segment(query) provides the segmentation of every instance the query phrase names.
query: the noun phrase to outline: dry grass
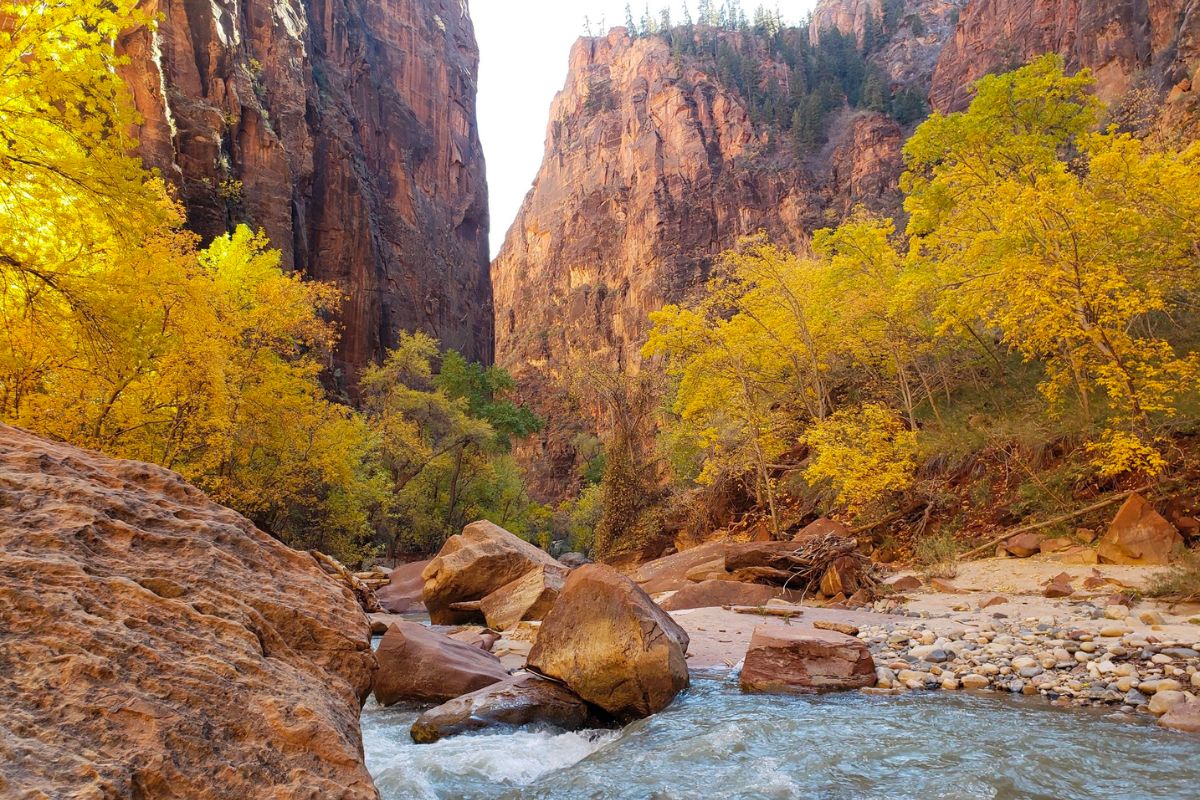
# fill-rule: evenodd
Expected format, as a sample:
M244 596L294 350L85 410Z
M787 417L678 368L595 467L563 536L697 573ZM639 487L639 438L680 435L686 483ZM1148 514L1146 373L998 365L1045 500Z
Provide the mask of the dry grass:
M921 574L927 578L936 578L951 579L957 576L957 566L956 557L959 551L959 547L953 536L946 531L935 536L924 538L917 543L914 549L914 560Z
M1155 576L1148 585L1146 595L1175 602L1200 602L1200 552L1187 551L1175 566Z

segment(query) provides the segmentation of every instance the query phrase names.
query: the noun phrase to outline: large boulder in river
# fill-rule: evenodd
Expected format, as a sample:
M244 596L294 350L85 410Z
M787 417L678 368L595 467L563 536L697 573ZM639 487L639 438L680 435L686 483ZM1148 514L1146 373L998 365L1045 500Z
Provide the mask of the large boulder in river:
M388 584L375 591L375 596L386 613L401 613L424 610L423 595L424 585L423 572L430 562L426 560L400 565L391 571Z
M636 584L607 565L593 564L572 571L556 604L544 620L528 660L530 668L564 683L582 698L621 720L644 717L664 709L688 683L687 633Z
M1172 553L1183 546L1183 541L1177 529L1163 517L1140 495L1135 493L1122 505L1098 547L1097 553L1102 563L1129 565L1165 565L1169 563Z
M761 606L773 599L799 599L800 593L787 591L775 587L759 584L735 582L728 580L710 580L699 583L692 583L675 592L659 604L663 610L668 611L725 606Z
M167 470L147 464L107 458L0 425L0 717L0 797L284 798L321 797L368 800L378 796L362 760L358 715L375 667L366 617L345 585L326 574L311 556L286 547Z
M471 642L455 639L414 622L402 621L393 624L384 636L377 650L379 665L374 684L375 699L384 707L400 702L417 703L441 703L506 679L508 674L497 657Z
M874 685L876 680L874 661L867 646L857 638L834 631L802 626L761 625L754 630L741 672L740 683L743 691L800 694L807 694L857 689Z
M481 610L490 628L499 631L507 630L523 620L542 620L550 610L564 586L566 571L556 566L542 566L488 594L481 602Z
M548 567L566 572L566 568L542 550L488 521L479 521L467 525L461 534L450 537L439 552L422 573L424 601L434 624L461 624L478 620L479 613L450 609L451 604L479 601L496 590L538 568Z
M422 714L413 725L410 732L413 741L420 744L431 743L450 736L497 727L516 727L532 725L544 725L563 730L577 730L602 724L592 708L564 685L532 674L521 674L449 701Z

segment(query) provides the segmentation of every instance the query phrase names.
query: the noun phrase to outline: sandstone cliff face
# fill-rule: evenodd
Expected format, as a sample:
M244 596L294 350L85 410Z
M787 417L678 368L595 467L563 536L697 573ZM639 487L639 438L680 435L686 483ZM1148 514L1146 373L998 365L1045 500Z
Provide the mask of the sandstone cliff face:
M649 325L649 313L694 291L708 278L715 257L742 237L764 229L775 242L803 248L811 231L832 223L858 203L892 213L896 208L902 130L895 121L878 113L845 111L831 127L836 132L818 157L803 161L786 141L773 147L768 129L753 125L744 100L716 77L714 63L695 58L676 59L664 38L632 38L619 28L606 37L580 40L572 51L567 84L552 105L543 166L493 265L498 361L515 373L525 397L551 422L538 441L521 446L535 496L553 498L570 488L576 458L570 439L587 426L570 423L569 405L556 390L573 364L583 360L636 371ZM754 36L722 32L728 43L757 60L764 82L775 78L787 92L788 70L774 62Z
M241 221L266 230L288 266L339 285L347 296L340 318L345 326L337 360L351 386L358 368L380 357L402 329L423 329L472 358L488 361L492 357L491 302L487 252L488 214L484 163L475 116L478 51L465 0L260 0L197 2L189 0L145 0L146 7L164 15L157 32L133 31L121 44L131 61L125 73L144 121L139 131L144 159L177 187L188 211L189 225L208 238Z
M1190 0L972 0L963 11L957 29L943 51L933 77L930 102L941 111L961 110L969 103L971 83L987 73L1018 65L1047 51L1062 54L1069 68L1089 67L1096 74L1098 95L1108 103L1118 102L1142 80L1152 89L1164 92L1174 86L1179 88L1170 101L1172 105L1196 105L1193 87L1200 62L1200 1Z
M0 427L0 691L0 797L315 798L371 799L379 797L363 764L358 715L375 667L367 620L348 590L321 570L311 556L286 548L231 511L215 504L172 472L146 464L112 459Z

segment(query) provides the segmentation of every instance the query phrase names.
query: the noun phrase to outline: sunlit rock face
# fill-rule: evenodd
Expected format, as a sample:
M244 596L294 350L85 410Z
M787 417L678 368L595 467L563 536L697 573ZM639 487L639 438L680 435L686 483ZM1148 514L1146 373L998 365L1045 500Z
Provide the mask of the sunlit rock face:
M143 121L138 131L143 158L175 186L187 208L189 226L208 238L241 221L266 230L286 265L318 279L336 282L347 296L340 315L344 328L336 364L344 385L353 386L358 370L383 354L401 330L425 330L473 358L488 361L492 355L492 318L487 245L489 221L484 163L475 114L478 50L465 0L359 0L347 3L327 0L145 0L146 9L163 15L156 32L140 29L125 36L120 49L132 59L124 71Z
M1179 121L1183 106L1196 107L1193 85L1200 62L1200 2L1192 0L971 0L962 12L957 29L943 50L933 77L931 100L935 108L946 111L960 110L969 103L971 83L986 74L1017 65L1045 52L1061 53L1070 69L1090 68L1096 77L1098 95L1108 103L1119 103L1127 93L1140 87L1153 91L1156 100L1178 85L1179 91L1161 113Z
M815 157L800 157L788 140L776 141L764 126L752 124L744 99L717 79L715 61L699 57L676 58L663 37L632 38L618 28L605 37L581 39L572 50L566 84L552 105L543 164L493 266L498 362L516 373L524 396L551 422L539 438L520 449L535 496L551 500L572 490L578 478L576 436L594 425L595 410L573 408L560 391L571 364L583 360L631 370L640 368L650 313L697 290L708 279L716 256L743 237L762 231L781 245L804 248L812 231L836 222L858 204L887 213L897 212L903 130L892 118L869 112L844 112L831 123L829 142ZM763 81L775 80L787 92L788 68L774 61L761 41L748 34L720 33L721 37L759 64Z
M333 798L367 800L379 797L363 762L358 715L376 667L367 620L348 588L325 573L311 555L288 548L233 511L216 504L173 472L148 464L109 458L0 425L0 748L0 797L178 798Z

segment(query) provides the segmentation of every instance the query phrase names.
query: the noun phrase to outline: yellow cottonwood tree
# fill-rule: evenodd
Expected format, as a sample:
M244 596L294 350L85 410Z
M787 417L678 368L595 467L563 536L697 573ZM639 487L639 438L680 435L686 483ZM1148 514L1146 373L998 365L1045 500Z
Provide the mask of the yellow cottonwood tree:
M1200 269L1195 255L1200 244L1200 147L1180 153L1150 153L1136 140L1124 135L1086 133L1098 117L1089 75L1065 76L1059 58L1049 55L1018 71L980 81L977 98L966 112L932 119L920 127L906 148L909 227L915 253L933 267L945 287L942 312L948 317L974 315L1001 332L1006 342L1029 359L1046 363L1045 395L1055 403L1072 390L1086 412L1098 393L1106 405L1104 429L1092 448L1101 475L1112 476L1128 471L1159 472L1165 464L1156 440L1155 421L1175 413L1178 396L1196 380L1197 355L1178 353L1160 332L1171 309L1172 297L1194 290ZM1066 161L1072 148L1079 152L1073 163Z

